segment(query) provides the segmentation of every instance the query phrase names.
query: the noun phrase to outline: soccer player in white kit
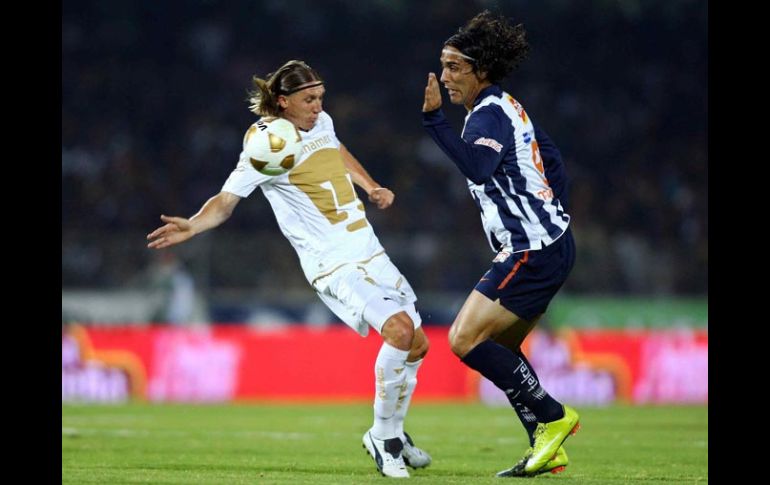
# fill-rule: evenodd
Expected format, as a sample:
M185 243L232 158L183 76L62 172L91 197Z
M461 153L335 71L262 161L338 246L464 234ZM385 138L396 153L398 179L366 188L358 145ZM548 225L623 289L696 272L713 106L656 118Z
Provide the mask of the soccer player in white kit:
M415 307L416 297L409 283L389 259L366 218L364 208L351 182L365 190L370 201L382 210L392 205L394 193L378 185L336 136L332 119L322 108L325 86L319 74L302 61L292 60L264 79L254 77L254 91L250 93L251 111L260 116L280 116L292 122L301 134L303 149L293 168L282 175L268 176L257 171L242 150L237 165L217 195L209 199L192 218L160 216L165 224L148 235L149 248L161 249L186 241L195 235L218 226L228 219L238 202L260 187L271 205L280 228L298 254L303 272L320 299L350 327L364 337L371 326L381 334L383 343L375 362L374 424L363 436L363 445L383 475L391 477L409 477L405 464L419 469L430 464L432 457L414 445L403 424L417 381L416 375L430 344L421 327L421 318ZM249 129L244 138L243 147L254 130Z

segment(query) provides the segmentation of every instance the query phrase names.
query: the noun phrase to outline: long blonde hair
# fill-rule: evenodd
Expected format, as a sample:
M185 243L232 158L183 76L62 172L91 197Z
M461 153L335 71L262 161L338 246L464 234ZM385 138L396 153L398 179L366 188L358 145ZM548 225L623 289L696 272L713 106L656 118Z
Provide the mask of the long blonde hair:
M254 89L248 93L249 110L260 116L279 116L281 111L278 101L278 96L292 94L299 86L314 81L323 82L319 74L304 62L300 60L290 60L273 73L268 74L266 80L254 75L252 79Z

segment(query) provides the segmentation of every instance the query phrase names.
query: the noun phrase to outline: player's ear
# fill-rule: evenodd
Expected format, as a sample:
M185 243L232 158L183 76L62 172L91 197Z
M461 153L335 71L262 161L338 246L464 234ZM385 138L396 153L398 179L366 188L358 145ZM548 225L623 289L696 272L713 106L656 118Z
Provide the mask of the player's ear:
M286 109L288 106L288 102L287 97L283 95L279 95L277 100L279 105L282 109Z

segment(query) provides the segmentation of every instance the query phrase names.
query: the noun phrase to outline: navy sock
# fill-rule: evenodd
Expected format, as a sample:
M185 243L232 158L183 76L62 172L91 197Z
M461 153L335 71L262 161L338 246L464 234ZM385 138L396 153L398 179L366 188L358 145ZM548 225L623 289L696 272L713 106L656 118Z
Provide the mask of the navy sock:
M486 340L472 349L462 360L465 364L479 372L504 392L516 410L516 404L526 407L536 416L538 422L550 422L563 418L563 406L555 400L543 389L527 361L509 349L491 340Z
M531 410L522 404L514 401L509 398L509 401L516 412L528 435L530 446L534 446L534 432L537 426L537 418L531 411Z
M521 403L516 402L507 395L510 403L516 412L529 437L530 446L534 446L534 432L537 426L537 419L530 409ZM535 379L539 381L539 380L532 365L531 365L522 351L519 348L516 353L524 362L529 369Z

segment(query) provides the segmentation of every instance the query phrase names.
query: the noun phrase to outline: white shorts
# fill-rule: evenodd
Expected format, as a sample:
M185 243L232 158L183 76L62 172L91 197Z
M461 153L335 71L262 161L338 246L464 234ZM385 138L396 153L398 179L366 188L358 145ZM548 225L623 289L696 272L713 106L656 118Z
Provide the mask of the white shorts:
M362 336L368 336L369 325L380 333L384 324L391 316L402 311L406 312L413 321L415 329L421 326L421 318L414 305L417 299L412 287L384 252L363 263L350 263L342 266L331 273L314 281L313 286L322 301L343 321Z

